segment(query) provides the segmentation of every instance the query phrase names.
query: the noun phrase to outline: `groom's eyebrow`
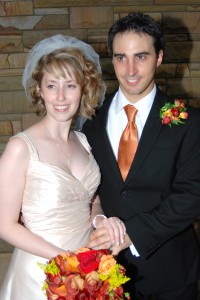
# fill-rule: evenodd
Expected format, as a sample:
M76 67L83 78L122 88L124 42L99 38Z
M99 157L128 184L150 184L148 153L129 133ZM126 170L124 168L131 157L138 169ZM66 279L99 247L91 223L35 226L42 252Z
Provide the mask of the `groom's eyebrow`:
M134 53L133 56L134 56L149 55L150 53L146 51L141 51L143 52ZM127 55L124 53L119 53L115 52L114 54L113 52L113 57L124 56L126 57Z

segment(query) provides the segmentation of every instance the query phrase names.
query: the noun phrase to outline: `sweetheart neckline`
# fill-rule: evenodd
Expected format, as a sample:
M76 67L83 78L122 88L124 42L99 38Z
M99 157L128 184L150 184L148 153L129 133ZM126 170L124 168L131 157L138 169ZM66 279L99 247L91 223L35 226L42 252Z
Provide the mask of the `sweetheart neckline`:
M89 155L89 160L87 165L86 166L85 171L81 179L79 179L76 177L71 173L65 170L61 167L56 165L54 165L49 162L42 161L38 159L32 158L31 157L30 161L38 162L44 165L51 166L49 167L55 168L68 175L78 181L81 182L83 181L90 164L92 160L91 159L92 156L90 152Z

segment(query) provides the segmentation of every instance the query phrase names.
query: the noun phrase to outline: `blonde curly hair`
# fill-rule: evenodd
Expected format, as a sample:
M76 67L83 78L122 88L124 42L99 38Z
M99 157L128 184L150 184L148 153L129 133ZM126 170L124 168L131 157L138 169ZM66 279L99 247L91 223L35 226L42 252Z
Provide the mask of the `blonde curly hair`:
M55 50L54 51L41 57L32 74L32 78L34 83L30 88L30 93L33 100L32 101L33 105L37 107L37 115L45 115L46 113L45 103L41 95L41 84L43 76L45 71L57 78L66 78L66 73L75 78L75 79L82 89L82 94L78 111L76 117L79 116L89 119L94 115L96 109L103 100L105 92L105 84L102 78L102 74L97 69L94 63L87 59L83 54L78 48L65 48L61 49Z

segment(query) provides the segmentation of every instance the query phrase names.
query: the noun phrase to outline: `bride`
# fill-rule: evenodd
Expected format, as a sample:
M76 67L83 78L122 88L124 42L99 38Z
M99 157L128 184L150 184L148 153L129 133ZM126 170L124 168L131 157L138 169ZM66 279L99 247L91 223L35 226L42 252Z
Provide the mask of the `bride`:
M0 160L0 238L15 246L15 248L10 265L0 292L0 300L43 300L47 298L42 290L43 281L45 276L37 264L39 262L44 263L49 259L67 250L75 250L86 245L89 237L93 230L92 221L97 226L106 228L107 238L102 248L109 248L110 244L123 242L123 237L125 233L123 223L119 223L117 218L107 218L103 216L99 199L96 193L100 180L100 173L99 168L90 151L85 135L72 129L77 115L87 118L91 118L99 102L103 98L105 90L102 79L98 56L91 46L75 38L58 35L44 40L35 45L28 56L23 76L23 84L28 98L37 108L37 112L44 116L38 123L11 138Z

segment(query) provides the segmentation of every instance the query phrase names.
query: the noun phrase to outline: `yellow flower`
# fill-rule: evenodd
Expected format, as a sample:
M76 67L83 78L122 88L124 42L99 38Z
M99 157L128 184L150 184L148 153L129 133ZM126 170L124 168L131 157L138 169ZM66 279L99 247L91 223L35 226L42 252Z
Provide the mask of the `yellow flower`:
M180 118L185 119L187 119L188 115L188 113L186 112L181 112L180 114Z
M130 280L130 278L125 275L123 270L121 273L121 266L118 264L117 264L109 271L111 272L107 275L105 275L99 274L99 278L104 281L107 280L109 283L109 291L111 291L116 288L122 284L123 284Z
M165 111L164 115L168 117L171 117L172 115L171 109L167 109L169 110Z

